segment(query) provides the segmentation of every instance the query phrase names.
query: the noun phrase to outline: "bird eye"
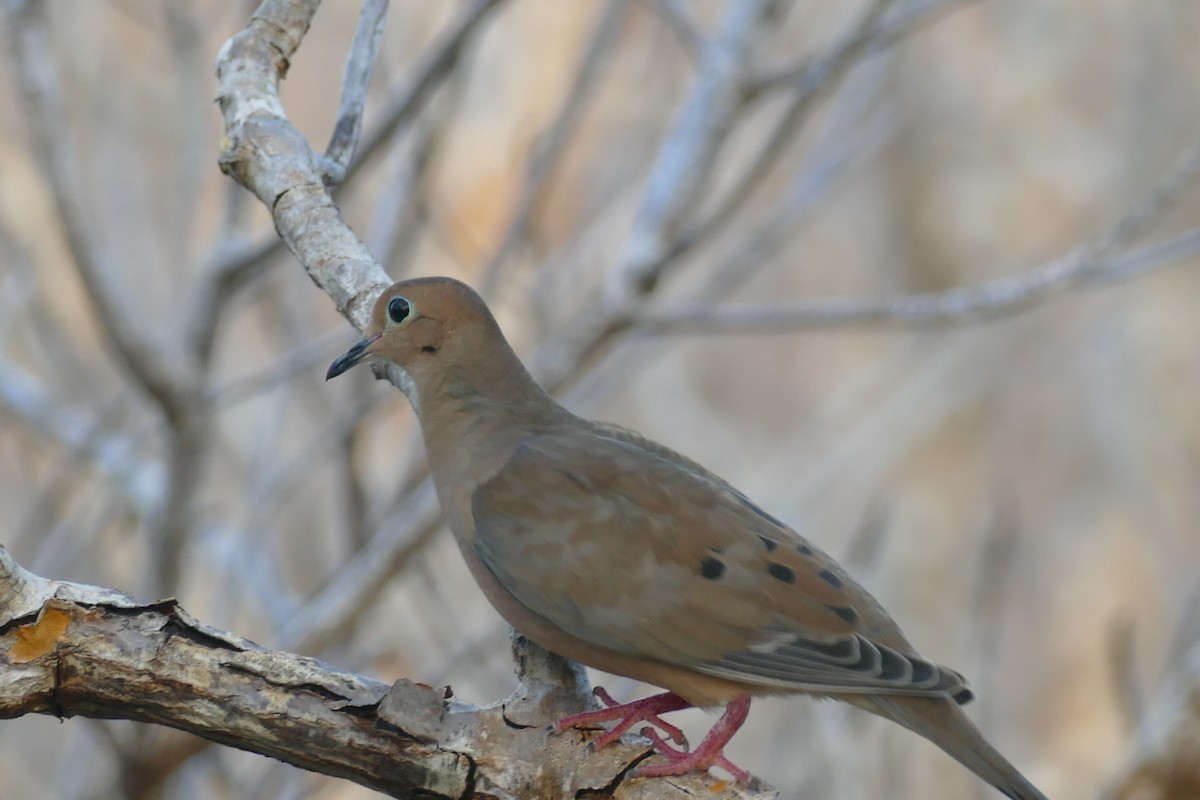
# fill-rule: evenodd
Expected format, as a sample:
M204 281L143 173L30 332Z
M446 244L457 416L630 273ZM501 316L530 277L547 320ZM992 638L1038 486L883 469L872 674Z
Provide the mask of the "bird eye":
M397 323L401 322L409 316L411 309L410 303L403 297L398 296L391 299L387 307L388 315L393 323Z

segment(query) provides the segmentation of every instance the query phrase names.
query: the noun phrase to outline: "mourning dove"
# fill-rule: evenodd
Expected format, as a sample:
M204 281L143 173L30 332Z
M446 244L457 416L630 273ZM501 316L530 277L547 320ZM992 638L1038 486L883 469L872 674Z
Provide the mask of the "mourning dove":
M490 602L515 629L551 651L603 671L663 687L668 692L620 706L600 691L607 708L565 718L557 728L617 722L595 745L603 746L640 721L656 725L682 746L682 733L659 716L681 708L726 706L722 716L693 752L645 729L666 762L640 766L639 776L675 775L719 765L744 782L749 776L726 759L722 749L745 720L752 696L802 693L839 699L898 723L927 738L1013 800L1047 800L976 729L959 707L973 696L963 675L920 657L884 609L830 557L697 463L626 429L585 420L564 409L538 386L515 355L482 299L465 284L445 277L398 282L379 296L366 336L330 365L329 379L364 361L391 362L406 373L405 391L419 418L440 503L469 569Z

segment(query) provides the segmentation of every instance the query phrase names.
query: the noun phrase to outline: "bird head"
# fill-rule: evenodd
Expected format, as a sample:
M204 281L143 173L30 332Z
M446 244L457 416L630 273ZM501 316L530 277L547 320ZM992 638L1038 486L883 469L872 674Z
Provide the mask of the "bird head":
M400 367L419 383L424 373L442 372L449 366L466 363L495 350L494 340L503 341L503 336L482 299L467 285L451 278L421 278L396 283L381 293L373 308L371 321L363 337L330 365L325 379L337 377L362 362L391 362Z

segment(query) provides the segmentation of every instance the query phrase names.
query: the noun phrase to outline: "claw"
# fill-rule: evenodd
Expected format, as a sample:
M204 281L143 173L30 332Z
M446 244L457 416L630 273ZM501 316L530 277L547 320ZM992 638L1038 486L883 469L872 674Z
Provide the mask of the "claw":
M607 708L573 715L562 719L555 726L556 731L561 732L573 727L590 726L604 722L616 721L616 725L594 740L593 745L598 749L617 740L634 725L640 722L647 722L662 729L672 741L687 748L687 740L681 729L661 719L662 714L691 707L690 703L672 692L665 693L624 704L617 703L603 688L597 687L593 692Z
M642 729L641 733L652 741L659 754L668 760L665 764L644 764L636 768L635 775L639 777L659 777L681 775L694 770L703 771L715 766L727 771L742 785L748 785L751 780L751 774L735 765L723 754L723 748L745 721L749 711L750 697L744 696L730 702L722 716L706 735L697 748L690 752L673 747L665 742L656 732L649 728Z

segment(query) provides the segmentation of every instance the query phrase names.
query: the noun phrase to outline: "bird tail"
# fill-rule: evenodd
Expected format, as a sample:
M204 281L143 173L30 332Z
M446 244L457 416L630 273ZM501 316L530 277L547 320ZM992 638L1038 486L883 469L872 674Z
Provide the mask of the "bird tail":
M1048 800L1046 796L1031 783L989 743L961 709L951 699L888 695L842 695L844 699L864 709L894 721L930 740L985 781L1013 800Z

